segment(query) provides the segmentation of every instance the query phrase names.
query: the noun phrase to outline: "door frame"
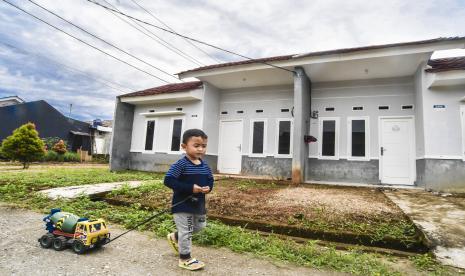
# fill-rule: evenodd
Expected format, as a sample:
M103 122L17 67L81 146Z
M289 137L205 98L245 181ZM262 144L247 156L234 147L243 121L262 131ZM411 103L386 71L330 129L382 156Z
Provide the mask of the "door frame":
M244 124L243 119L226 119L222 120L219 120L219 133L218 154L217 167L219 172L221 168L221 163L222 149L223 137L222 133L223 127L223 123L228 122L240 122L241 128L241 136L240 134L241 142L241 149L240 153L241 157L239 163L239 170L238 174L240 174L242 170L242 162L243 144L243 140Z
M459 113L461 121L461 130L462 136L461 134L462 142L462 160L465 161L465 104L462 103L460 106L460 113Z
M380 154L380 150L382 142L382 120L387 119L410 119L410 127L412 131L412 138L411 136L412 142L410 148L411 152L413 153L410 161L412 166L411 167L409 184L408 182L407 185L413 185L417 178L416 171L416 138L415 119L415 115L408 115L404 116L378 116L378 144L379 166L379 179L383 185L383 159Z

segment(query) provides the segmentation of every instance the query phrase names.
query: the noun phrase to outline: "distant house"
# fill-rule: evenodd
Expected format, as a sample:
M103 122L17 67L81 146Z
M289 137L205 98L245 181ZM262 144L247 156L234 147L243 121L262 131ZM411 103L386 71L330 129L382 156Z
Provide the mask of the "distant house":
M24 100L17 96L8 96L10 97L6 97L0 98L0 107L1 107L18 104L26 102Z
M0 98L0 141L11 135L14 130L25 123L31 122L35 124L41 138L54 137L58 137L66 141L73 152L79 149L90 151L91 147L91 136L90 125L84 122L66 117L45 101L42 100L30 102L25 102L22 100L11 105L11 97ZM10 104L2 106L7 100Z
M90 128L92 131L93 142L92 143L92 154L104 154L106 155L110 153L111 138L112 132L112 120L103 120L97 119L90 122Z
M200 81L166 85L119 96L116 101L111 159L111 170L131 169L156 171L164 170L181 155L180 140L182 132L189 128L203 128L209 136L206 160L217 172L229 174L264 175L279 178L292 178L293 182L386 184L411 185L437 190L465 192L465 58L430 60L434 51L461 48L465 48L465 37L459 37L380 45L274 57L206 66L179 73L180 78L196 78Z

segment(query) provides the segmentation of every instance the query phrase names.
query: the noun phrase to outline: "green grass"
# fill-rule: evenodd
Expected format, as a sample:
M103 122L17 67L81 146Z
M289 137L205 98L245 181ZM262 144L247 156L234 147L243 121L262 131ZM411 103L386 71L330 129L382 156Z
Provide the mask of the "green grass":
M120 224L127 228L133 227L154 213L144 208L138 203L128 206L114 206L104 202L93 202L87 196L71 200L51 200L33 191L43 189L41 188L101 182L135 180L149 180L137 189L130 189L127 185L113 192L114 196L123 195L127 197L137 199L143 194L151 193L156 194L162 194L167 191L160 180L162 176L152 173L127 172L117 173L112 173L104 169L47 169L41 172L4 173L0 175L0 200L20 207L48 213L51 208L59 208L83 217L94 218L103 218L112 223ZM194 243L198 245L228 248L236 252L247 252L259 256L319 269L331 270L352 273L358 275L402 275L384 262L381 256L374 254L362 253L355 250L351 251L339 251L334 249L317 246L313 240L304 244L298 244L291 240L285 240L272 236L265 237L256 232L250 231L237 227L228 226L216 221L210 221L207 228L194 238ZM139 228L139 230L149 230L161 238L175 229L171 214L163 214L149 223ZM417 264L418 270L426 270L440 273L447 271L426 257L419 257L411 261Z
M206 229L194 237L194 243L199 245L228 248L236 252L247 252L264 257L269 257L273 259L321 269L327 269L344 272L348 272L358 275L401 275L381 262L380 256L352 251L338 251L333 248L322 248L317 246L312 242L304 244L298 244L290 240L283 240L272 236L266 237L239 227L231 227L215 221L211 221ZM103 218L111 222L120 224L128 228L135 226L154 213L144 209L138 203L128 207L110 205L104 202L95 202L86 197L70 200L61 199L52 201L38 194L30 195L22 200L11 200L19 206L46 213L52 208L60 208L65 211L89 218ZM171 214L164 214L138 229L151 231L160 237L165 237L167 233L172 232L175 228Z
M32 190L39 190L49 188L96 183L109 182L114 182L134 180L150 180L161 179L163 175L150 172L124 171L116 172L112 172L105 168L94 168L78 169L70 167L71 168L53 168L53 167L36 171L6 172L0 174L0 186L9 185L23 185Z

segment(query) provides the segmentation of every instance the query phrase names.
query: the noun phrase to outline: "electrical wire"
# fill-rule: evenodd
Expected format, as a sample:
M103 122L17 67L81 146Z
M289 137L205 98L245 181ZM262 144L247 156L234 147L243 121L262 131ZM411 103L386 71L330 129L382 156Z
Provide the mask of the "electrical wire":
M133 19L132 21L141 28L150 33L151 35L148 34L141 30L137 27L123 18L119 15L109 10L107 10L109 13L115 16L122 21L129 25L133 28L145 35L174 53L199 66L205 65L191 56L185 53L160 37L150 30L146 28L141 24ZM119 11L115 6L105 0L103 0L104 2L115 9ZM150 36L153 35L154 37Z
M32 0L27 0L30 2L40 8L57 17L71 25L75 27L89 35L110 46L127 55L149 66L179 81L180 80L173 75L143 60L124 50L105 40L93 34L81 27L73 23L59 15L38 4Z
M123 86L123 85L116 83L115 82L95 77L83 71L64 64L42 55L25 50L4 42L0 42L0 44L16 50L16 51L21 52L28 55L33 56L50 61L50 62L60 66L64 68L65 70L77 72L77 73L87 77L87 78L92 79L112 89L117 90L124 93L127 93L131 91L135 91L136 89L131 88ZM116 87L109 85L109 83L114 85L119 87ZM127 90L124 90L119 88L123 88Z
M97 47L90 44L83 40L78 38L59 28L34 15L19 7L6 0L1 0L4 2L23 12L40 21L61 32L88 46L92 48L125 64L137 70L155 78L163 82L168 84L169 82L140 68L129 63L121 59L102 50Z
M132 2L147 13L156 20L172 31L175 32L177 32L176 31L160 19L147 9L145 8L136 1L135 0L131 0ZM221 63L221 61L216 58L193 43L189 40L185 38L183 38L184 40L192 46L194 47L213 60L218 63Z
M153 24L122 12L116 10L101 4L92 0L85 0L99 6L103 8L120 14L124 16L153 27L180 37L182 37L194 42L208 46L216 49L222 51L244 58L248 60L267 65L271 67L289 72L294 74L297 72L275 65L271 64L267 62L251 58L241 54L236 53L232 51L225 49L197 39L186 36L181 34Z

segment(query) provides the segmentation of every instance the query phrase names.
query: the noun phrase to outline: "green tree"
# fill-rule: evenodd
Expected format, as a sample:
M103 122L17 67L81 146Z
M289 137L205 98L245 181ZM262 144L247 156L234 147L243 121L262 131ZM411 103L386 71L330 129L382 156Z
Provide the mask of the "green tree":
M27 169L29 167L29 163L33 161L39 160L43 157L45 152L44 147L44 143L39 137L34 124L29 122L14 130L12 135L3 140L0 150L3 156L7 158L12 160L16 160L20 161L23 165L23 169Z

